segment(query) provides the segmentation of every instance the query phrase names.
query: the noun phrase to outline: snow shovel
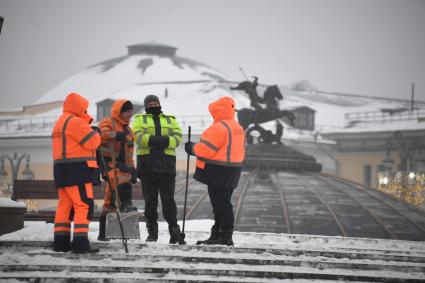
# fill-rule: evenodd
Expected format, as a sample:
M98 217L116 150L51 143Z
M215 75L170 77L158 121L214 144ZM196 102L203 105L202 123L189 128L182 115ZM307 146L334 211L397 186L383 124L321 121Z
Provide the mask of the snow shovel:
M139 220L139 213L136 211L125 213L119 212L121 204L119 197L118 190L118 180L116 172L116 158L114 149L112 143L109 143L110 153L111 151L112 167L113 172L115 187L115 196L116 212L111 212L107 213L106 218L105 233L105 237L111 239L140 239Z
M185 194L184 205L183 218L183 222L181 236L181 242L180 240L179 244L185 244L185 240L184 242L185 236L185 227L186 209L187 201L188 187L189 169L190 158L190 154L187 154L187 166L186 175ZM188 142L190 142L191 136L191 126L188 126Z
M98 158L99 166L101 170L104 179L108 184L110 189L111 187L112 189L112 184L109 177L108 172L108 168L103 156L98 149L96 152ZM121 237L125 250L125 251L128 255L128 252L127 239L125 238L123 226L120 217L118 209L117 211L117 216L119 223L121 233ZM116 193L112 190L111 189L111 194L115 194ZM115 200L115 195L114 198Z

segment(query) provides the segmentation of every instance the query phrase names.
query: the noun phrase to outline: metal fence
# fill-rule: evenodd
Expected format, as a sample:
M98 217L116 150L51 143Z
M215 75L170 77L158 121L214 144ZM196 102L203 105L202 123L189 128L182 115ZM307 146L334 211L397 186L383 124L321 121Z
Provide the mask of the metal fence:
M51 116L47 117L43 117L14 119L0 119L0 136L17 133L27 133L51 131L58 118L57 116ZM185 128L190 125L195 129L204 130L214 121L210 115L185 115L183 116L176 116L176 118L182 128ZM285 127L285 131L288 133L295 133L303 135L310 135L312 136L317 135L322 132L340 128L339 126L330 125L316 124L314 130L298 129L290 127Z
M415 109L412 111L406 110L404 109L397 111L397 109L389 109L387 110L377 111L361 112L345 113L345 120L348 122L357 121L368 122L381 121L379 122L390 121L413 120L418 120L425 119L425 109Z
M54 124L58 117L54 116L49 116L47 117L26 118L14 119L9 118L7 119L0 119L0 135L2 135L14 133L31 132L48 130L52 129Z

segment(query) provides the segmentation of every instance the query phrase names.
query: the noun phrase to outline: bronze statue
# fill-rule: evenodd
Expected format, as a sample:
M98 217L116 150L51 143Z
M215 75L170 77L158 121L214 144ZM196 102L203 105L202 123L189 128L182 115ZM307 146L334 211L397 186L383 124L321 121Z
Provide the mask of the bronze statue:
M253 138L251 132L256 131L260 133L260 136L258 140L261 143L270 143L274 142L278 139L280 144L280 139L283 133L283 125L277 120L284 117L288 118L289 122L292 124L296 117L289 111L279 109L279 101L284 98L277 85L268 86L264 92L263 97L260 97L257 92L258 81L258 77L252 77L255 79L252 82L248 81L244 81L235 87L231 87L232 90L241 90L248 94L251 102L251 108L244 108L237 111L238 120L247 133L247 139L248 143L253 142ZM260 126L258 124L270 121L276 120L277 122L275 135ZM251 124L255 125L249 128Z

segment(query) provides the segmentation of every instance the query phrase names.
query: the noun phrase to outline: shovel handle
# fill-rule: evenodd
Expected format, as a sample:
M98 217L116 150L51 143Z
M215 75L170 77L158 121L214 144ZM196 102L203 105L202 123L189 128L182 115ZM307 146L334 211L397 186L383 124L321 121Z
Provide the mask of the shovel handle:
M188 186L189 170L190 156L191 155L187 154L187 160L186 175L185 194L184 204L183 219L182 232L184 235L185 227L186 210L187 198L188 190ZM188 126L188 142L190 142L191 138L191 126Z

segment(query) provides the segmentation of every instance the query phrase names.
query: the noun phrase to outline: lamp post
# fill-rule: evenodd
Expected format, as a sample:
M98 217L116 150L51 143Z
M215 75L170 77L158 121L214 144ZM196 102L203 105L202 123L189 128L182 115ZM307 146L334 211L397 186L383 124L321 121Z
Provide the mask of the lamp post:
M30 155L26 153L25 153L18 157L17 153L15 151L12 159L9 155L1 155L0 160L1 164L0 173L0 183L3 183L7 177L8 174L4 167L4 163L7 159L8 160L10 164L12 175L12 186L13 190L11 198L12 200L16 200L14 188L13 186L14 186L15 181L18 177L18 171L21 163L25 158L26 164L26 168L22 171L23 179L28 180L33 180L35 176L35 174L31 171L29 167L30 159Z
M4 18L0 16L0 35L1 33L2 27L4 20Z

